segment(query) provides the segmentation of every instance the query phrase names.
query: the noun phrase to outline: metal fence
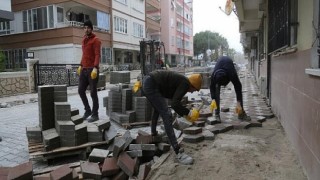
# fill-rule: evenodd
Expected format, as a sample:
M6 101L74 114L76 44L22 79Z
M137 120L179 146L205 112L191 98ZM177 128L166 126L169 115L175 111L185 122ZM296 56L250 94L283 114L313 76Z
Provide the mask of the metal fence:
M34 68L35 86L37 90L38 85L39 86L44 85L63 85L65 84L69 86L74 86L78 85L78 79L79 77L76 72L79 65L80 64L41 64L35 63Z

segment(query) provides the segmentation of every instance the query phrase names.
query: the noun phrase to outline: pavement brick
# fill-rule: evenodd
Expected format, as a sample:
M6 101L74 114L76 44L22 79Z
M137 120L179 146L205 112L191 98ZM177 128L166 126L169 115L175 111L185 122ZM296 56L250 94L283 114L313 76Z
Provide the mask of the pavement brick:
M68 165L64 165L60 167L50 173L50 176L51 180L68 180L72 179L72 169L70 169Z
M8 174L8 179L22 180L33 179L33 169L32 164L31 162L27 162L16 166L10 169L9 173Z
M92 162L104 162L105 158L108 156L109 152L108 150L94 148L90 154L89 157L89 161Z
M86 179L91 179L100 180L102 175L98 164L96 163L86 162L82 162L80 165L82 173L83 178Z
M130 177L132 177L136 170L137 164L137 159L132 159L126 152L122 152L119 157L118 160L117 165Z
M114 157L110 157L105 159L102 167L102 175L105 176L112 176L116 174L120 171L120 168L117 164L118 159Z

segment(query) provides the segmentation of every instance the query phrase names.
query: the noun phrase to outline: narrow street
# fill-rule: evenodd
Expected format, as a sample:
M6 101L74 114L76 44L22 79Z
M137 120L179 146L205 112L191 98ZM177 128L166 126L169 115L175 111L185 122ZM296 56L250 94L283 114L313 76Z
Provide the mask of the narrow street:
M206 140L199 143L181 143L187 153L194 157L195 163L191 166L185 166L174 162L174 154L171 150L167 159L158 162L153 167L149 175L150 179L255 179L289 179L296 180L307 179L302 170L297 159L280 123L277 118L266 119L262 127L238 128L216 135L214 140ZM0 166L11 167L28 161L28 151L25 127L38 125L38 103L29 103L6 108L0 108L1 120L0 135L3 139L0 143ZM268 109L269 109L263 99L258 95L259 91L254 83L253 77L249 74L242 73L241 80L243 84L244 104L248 114L254 118ZM222 117L223 123L232 123L234 120L235 93L231 83L224 90L221 95L222 101L222 107L226 107L230 108L230 112L222 113ZM83 113L81 101L76 92L76 87L69 91L68 101L72 107L78 108L81 114ZM102 98L108 95L108 90L99 91L100 110L99 115L102 118L108 118L103 107ZM209 94L209 89L202 89L199 94L189 94L189 98L203 94ZM42 168L47 165L42 162L34 162L34 168ZM123 130L119 127L118 132ZM30 97L30 95L25 95L25 97Z

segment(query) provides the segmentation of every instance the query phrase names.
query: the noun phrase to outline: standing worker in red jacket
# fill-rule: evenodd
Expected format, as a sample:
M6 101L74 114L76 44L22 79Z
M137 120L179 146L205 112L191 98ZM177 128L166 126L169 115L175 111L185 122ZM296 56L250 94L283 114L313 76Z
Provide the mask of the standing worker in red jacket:
M93 32L93 27L92 22L89 20L84 23L84 28L85 34L82 41L82 53L83 51L81 62L77 72L79 75L79 81L78 92L84 105L85 111L83 116L83 120L88 118L88 122L92 122L99 119L98 113L99 105L97 92L97 88L99 69L100 56L101 42L97 36ZM91 111L86 94L86 90L89 85L90 87L90 93L93 103Z

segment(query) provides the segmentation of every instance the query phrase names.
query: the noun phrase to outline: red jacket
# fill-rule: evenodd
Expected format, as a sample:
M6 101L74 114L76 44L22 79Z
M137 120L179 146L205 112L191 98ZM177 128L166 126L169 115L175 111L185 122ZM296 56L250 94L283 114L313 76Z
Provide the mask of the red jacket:
M101 43L101 42L97 36L96 38L96 35L92 33L92 35L88 37L88 36L85 35L82 41L82 53L83 51L81 62L81 66L84 68L92 68L94 67L99 68L100 59Z

